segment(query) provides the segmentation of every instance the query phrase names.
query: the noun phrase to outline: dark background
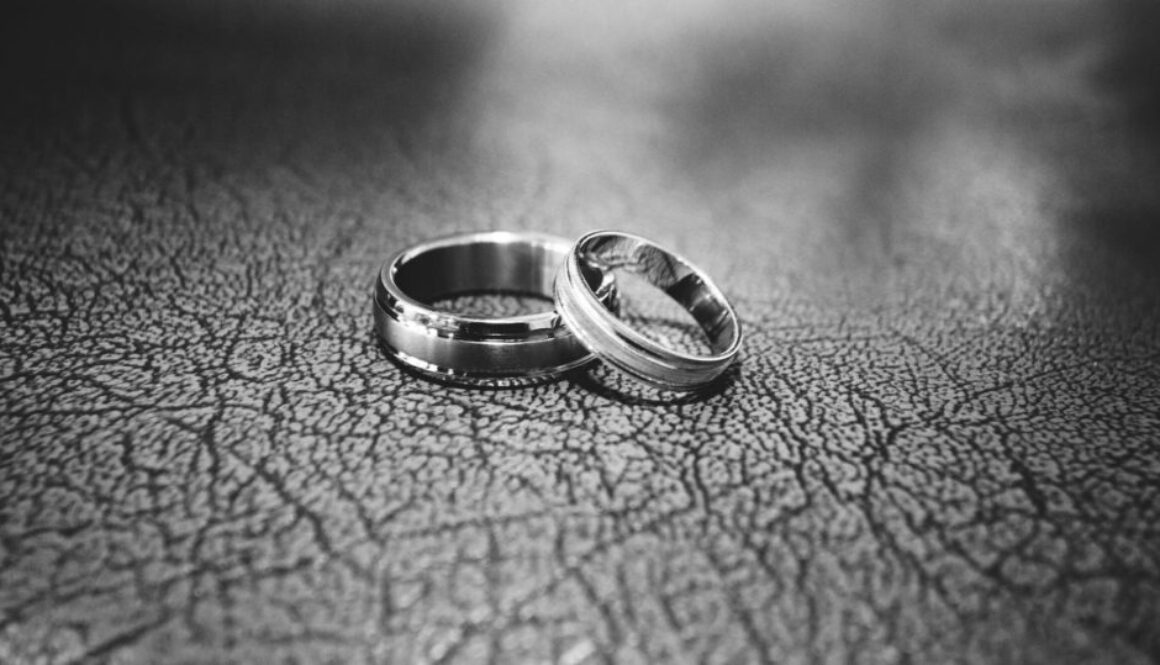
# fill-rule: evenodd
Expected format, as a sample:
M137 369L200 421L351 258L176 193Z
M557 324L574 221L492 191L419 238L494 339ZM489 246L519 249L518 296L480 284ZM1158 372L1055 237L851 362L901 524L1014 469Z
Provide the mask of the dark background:
M0 315L0 662L1001 662L1136 663L1160 660L1160 95L1157 3L1140 0L657 2L141 2L9 2L0 25ZM734 300L748 335L742 364L718 391L679 399L640 390L603 369L534 389L484 392L441 387L402 373L384 357L371 332L370 287L380 262L408 243L459 230L534 229L572 237L603 226L644 234L696 260Z

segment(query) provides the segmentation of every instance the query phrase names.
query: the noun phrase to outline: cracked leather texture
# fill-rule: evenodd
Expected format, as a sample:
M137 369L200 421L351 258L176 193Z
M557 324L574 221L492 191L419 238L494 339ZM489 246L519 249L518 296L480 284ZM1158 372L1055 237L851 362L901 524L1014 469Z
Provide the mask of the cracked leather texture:
M3 23L0 69L0 315L0 663L284 662L1143 663L1160 659L1160 252L1155 9L1143 1L651 3L150 3L16 3ZM381 260L402 246L443 233L497 228L538 230L572 237L603 226L644 234L695 260L733 299L748 335L742 361L717 390L680 399L640 389L602 368L534 389L473 391L424 382L389 363L372 336L368 294Z

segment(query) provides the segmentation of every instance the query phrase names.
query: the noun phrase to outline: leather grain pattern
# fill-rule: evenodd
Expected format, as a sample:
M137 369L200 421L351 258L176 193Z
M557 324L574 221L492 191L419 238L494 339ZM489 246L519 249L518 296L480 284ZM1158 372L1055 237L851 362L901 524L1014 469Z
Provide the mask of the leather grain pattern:
M1142 663L1160 660L1160 260L1156 8L1143 1L604 3L141 2L15 4L0 28L0 316L0 663L285 662ZM399 247L445 232L531 228L573 237L603 226L644 234L695 260L733 297L748 336L741 364L712 392L680 398L640 389L600 367L562 382L521 390L463 390L422 381L390 364L372 337L368 293L380 262Z

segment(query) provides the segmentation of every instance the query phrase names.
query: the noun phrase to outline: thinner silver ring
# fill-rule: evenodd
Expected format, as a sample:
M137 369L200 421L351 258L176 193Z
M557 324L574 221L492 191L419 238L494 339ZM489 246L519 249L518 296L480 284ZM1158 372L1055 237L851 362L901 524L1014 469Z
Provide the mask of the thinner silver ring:
M685 259L639 236L611 231L596 231L581 237L575 244L557 276L554 288L557 308L565 322L589 349L619 370L658 388L682 391L694 390L711 382L723 373L737 357L742 343L742 331L735 311L718 287L701 271ZM616 268L624 268L639 274L674 300L690 313L707 336L711 352L707 355L692 355L668 348L642 335L618 317L617 312L606 307L591 286L610 275Z
M514 316L490 318L463 316L431 307L431 303L439 298L481 292L524 293L551 299L554 279L571 246L567 240L546 234L492 231L451 236L422 243L399 252L381 267L373 299L373 312L376 330L387 352L399 362L429 377L457 384L506 386L523 385L548 380L593 360L593 355L572 333L553 309ZM616 291L613 277L594 274L587 287L603 305L616 310Z

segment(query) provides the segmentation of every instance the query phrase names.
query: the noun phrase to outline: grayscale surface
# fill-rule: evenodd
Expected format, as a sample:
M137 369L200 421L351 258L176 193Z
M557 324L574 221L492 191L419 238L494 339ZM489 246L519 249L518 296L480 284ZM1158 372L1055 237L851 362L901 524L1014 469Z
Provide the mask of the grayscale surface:
M304 662L701 663L1145 663L1160 660L1160 100L1157 3L1138 0L607 2L149 1L11 3L0 36L0 663ZM402 246L453 231L527 229L574 237L596 228L620 228L673 248L710 274L735 304L747 337L740 366L716 392L677 398L639 388L605 369L526 390L476 391L439 386L399 371L372 338L370 291L381 262Z

